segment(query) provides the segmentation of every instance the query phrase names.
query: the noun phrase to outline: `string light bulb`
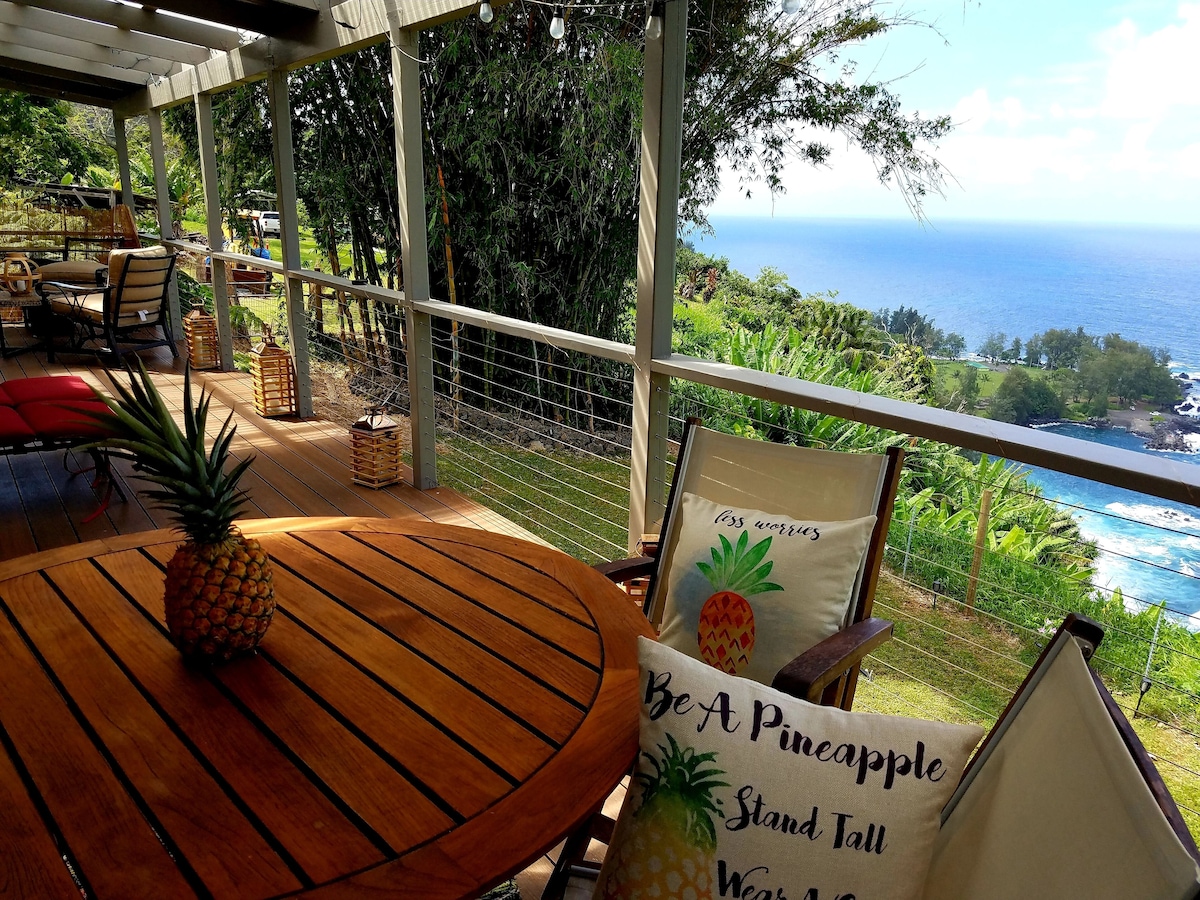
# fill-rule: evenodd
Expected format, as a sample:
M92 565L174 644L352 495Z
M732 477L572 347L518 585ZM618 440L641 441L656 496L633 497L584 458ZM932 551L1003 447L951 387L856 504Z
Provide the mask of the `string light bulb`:
M556 6L554 9L554 15L550 25L549 32L551 37L555 40L561 40L565 35L565 29L564 10L562 6Z
M800 7L800 0L782 0L782 9L784 13L789 14L796 13Z
M486 25L491 24L494 19L494 12L488 0L482 0L479 6L478 15L480 22Z
M662 0L655 0L650 9L646 24L645 33L647 41L657 41L662 37L663 31L663 22L664 12Z

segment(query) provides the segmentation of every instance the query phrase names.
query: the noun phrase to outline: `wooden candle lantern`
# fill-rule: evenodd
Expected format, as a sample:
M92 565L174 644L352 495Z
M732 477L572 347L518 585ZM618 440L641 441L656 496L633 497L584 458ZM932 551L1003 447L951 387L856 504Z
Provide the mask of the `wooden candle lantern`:
M187 348L189 363L194 370L214 369L220 366L219 342L216 318L205 311L202 306L196 306L183 318L183 327Z
M384 414L383 407L371 409L351 426L350 431L352 455L352 479L354 483L373 488L379 488L400 482L402 478L401 469L402 465L401 452L400 429L396 422Z
M297 407L294 367L290 354L275 343L270 326L263 325L263 340L253 346L250 353L251 369L255 408L258 414L265 417L275 417L295 414Z

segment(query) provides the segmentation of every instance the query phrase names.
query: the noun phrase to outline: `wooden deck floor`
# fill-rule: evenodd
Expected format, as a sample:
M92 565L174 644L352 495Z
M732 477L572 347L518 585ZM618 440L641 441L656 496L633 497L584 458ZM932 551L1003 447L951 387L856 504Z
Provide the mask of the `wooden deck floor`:
M196 373L197 379L214 394L209 422L220 423L232 410L237 431L231 454L239 460L253 453L257 458L242 480L251 498L246 518L335 515L393 517L421 517L432 521L488 529L535 540L531 534L481 505L445 487L421 492L406 484L375 490L351 484L349 438L344 428L322 420L264 419L254 412L249 375L238 373ZM123 503L116 497L107 511L89 523L82 521L99 506L87 476L72 476L65 469L62 450L0 457L0 560L41 550L122 533L168 526L167 516L137 495L140 482L132 476L127 463L115 464L129 499ZM43 353L28 353L0 361L0 381L30 376L76 374L102 390L110 390L112 376L90 356L56 354L55 364L47 363ZM141 354L169 403L182 408L183 364L162 347ZM9 326L5 332L9 340L19 344L21 330Z

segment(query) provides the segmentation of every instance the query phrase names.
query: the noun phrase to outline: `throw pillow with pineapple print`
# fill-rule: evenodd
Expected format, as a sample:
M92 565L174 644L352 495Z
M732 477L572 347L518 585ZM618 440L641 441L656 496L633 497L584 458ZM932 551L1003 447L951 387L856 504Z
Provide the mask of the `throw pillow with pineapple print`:
M677 512L681 523L668 564L661 642L725 672L769 684L778 670L800 653L844 627L851 596L875 522L874 516L839 522L804 521L751 509L724 506L690 493L684 493Z
M594 900L713 900L724 897L746 900L915 900L922 894L943 807L958 782L969 753L982 734L982 728L852 712L811 705L749 680L730 676L650 640L639 638L640 750L637 766L597 883Z

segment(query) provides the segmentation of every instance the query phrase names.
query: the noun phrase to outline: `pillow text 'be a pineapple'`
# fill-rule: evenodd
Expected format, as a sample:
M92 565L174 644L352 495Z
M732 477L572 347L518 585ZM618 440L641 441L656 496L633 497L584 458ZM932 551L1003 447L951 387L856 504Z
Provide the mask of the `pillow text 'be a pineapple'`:
M958 782L971 749L982 735L982 728L852 712L812 705L750 680L732 677L650 640L639 638L641 711L638 764L596 887L595 900L662 900L666 898L765 900L914 900L921 896L943 807Z
M844 627L851 595L875 522L875 516L836 522L803 521L755 510L723 506L686 492L678 508L681 524L668 575L661 642L726 672L770 684L776 672L793 658Z

